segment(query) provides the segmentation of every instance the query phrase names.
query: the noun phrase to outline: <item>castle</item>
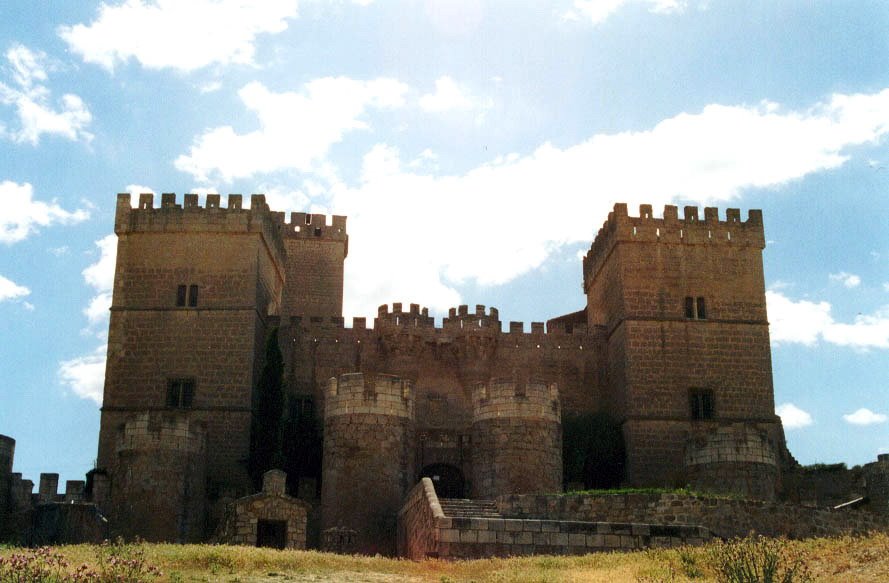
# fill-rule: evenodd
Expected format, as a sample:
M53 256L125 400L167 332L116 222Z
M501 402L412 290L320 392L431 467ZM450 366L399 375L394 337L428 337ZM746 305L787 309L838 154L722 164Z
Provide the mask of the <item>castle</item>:
M583 260L582 285L586 304L577 312L529 324L501 321L497 308L458 306L439 324L419 304L381 306L373 323L355 317L348 328L342 316L344 265L350 247L345 217L271 211L262 195L253 195L247 210L240 195L229 195L226 208L212 193L200 207L197 195L163 194L157 209L152 194L141 194L134 209L129 194L119 194L114 222L118 243L97 467L91 474L89 490L117 532L153 540L200 541L219 531L233 502L257 491L249 466L259 407L258 382L266 362L268 338L275 338L283 356L283 427L287 484L273 486L292 495L317 533L348 533L350 549L393 553L395 515L418 480L429 477L439 497L485 499L510 494L562 491L564 485L594 484L603 467L602 452L579 451L581 471L565 469L580 426L609 419L621 445L607 454L610 471L623 486L690 487L772 501L782 493L786 469L793 465L774 406L769 335L761 254L765 244L761 211L727 209L722 220L715 209L665 207L659 219L646 204L632 217L625 204L615 204Z

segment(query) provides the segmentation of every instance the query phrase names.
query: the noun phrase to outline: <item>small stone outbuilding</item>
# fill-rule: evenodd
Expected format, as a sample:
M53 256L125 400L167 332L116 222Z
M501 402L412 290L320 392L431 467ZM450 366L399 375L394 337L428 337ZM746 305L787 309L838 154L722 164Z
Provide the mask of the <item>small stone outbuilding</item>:
M216 536L217 542L227 544L279 548L284 549L305 549L308 504L285 494L286 473L280 470L270 470L264 474L262 491L233 501L227 507Z

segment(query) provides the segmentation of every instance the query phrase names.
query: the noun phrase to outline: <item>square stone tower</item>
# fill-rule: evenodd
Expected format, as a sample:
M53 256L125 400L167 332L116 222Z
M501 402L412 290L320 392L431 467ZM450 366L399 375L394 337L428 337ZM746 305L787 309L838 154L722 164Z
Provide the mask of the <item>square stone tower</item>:
M687 207L681 220L675 206L666 206L662 220L653 217L651 205L641 205L639 217L629 217L626 204L616 204L584 260L584 286L589 326L605 326L608 369L607 409L621 422L627 449L627 480L630 485L657 486L705 485L713 489L737 489L739 479L749 484L739 488L766 498L774 495L777 448L783 448L783 431L774 410L770 348L761 252L765 248L761 212L751 209L747 221L741 222L739 209L727 209L726 220L720 222L716 208L706 208L701 221L697 207ZM721 485L709 483L728 471L744 474ZM702 474L700 464L709 465Z

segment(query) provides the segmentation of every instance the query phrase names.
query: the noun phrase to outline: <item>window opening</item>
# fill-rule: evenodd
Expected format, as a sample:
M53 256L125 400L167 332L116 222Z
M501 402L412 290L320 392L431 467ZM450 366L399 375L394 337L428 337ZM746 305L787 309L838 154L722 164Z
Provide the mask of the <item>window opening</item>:
M183 409L192 407L195 389L195 379L172 379L168 381L168 386L166 403L167 407Z
M177 307L184 307L186 304L186 295L187 285L180 285L177 287L176 304Z
M714 418L714 404L713 391L708 389L691 389L689 395L691 416L693 420L706 420Z
M707 319L707 315L705 298L700 296L696 298L688 295L685 299L684 306L685 317L688 319L694 319L703 320Z
M198 301L198 285L189 285L188 302L188 307L197 307Z

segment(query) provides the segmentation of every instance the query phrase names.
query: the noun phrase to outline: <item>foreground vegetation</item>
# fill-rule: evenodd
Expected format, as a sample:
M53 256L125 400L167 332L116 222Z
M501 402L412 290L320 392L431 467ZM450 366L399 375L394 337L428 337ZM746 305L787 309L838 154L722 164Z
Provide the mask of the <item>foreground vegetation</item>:
M753 538L698 547L625 553L602 553L576 557L533 557L449 562L437 560L417 562L376 557L345 556L315 552L300 552L225 546L148 544L75 545L36 551L12 548L0 548L0 583L54 583L62 581L85 581L103 583L114 581L177 582L222 581L231 583L303 581L334 581L379 582L407 581L448 583L462 581L543 582L623 582L638 583L702 581L798 583L809 581L889 581L889 534L873 534L869 536L793 541ZM36 569L28 578L24 565L29 559L34 567L46 567L43 576Z

